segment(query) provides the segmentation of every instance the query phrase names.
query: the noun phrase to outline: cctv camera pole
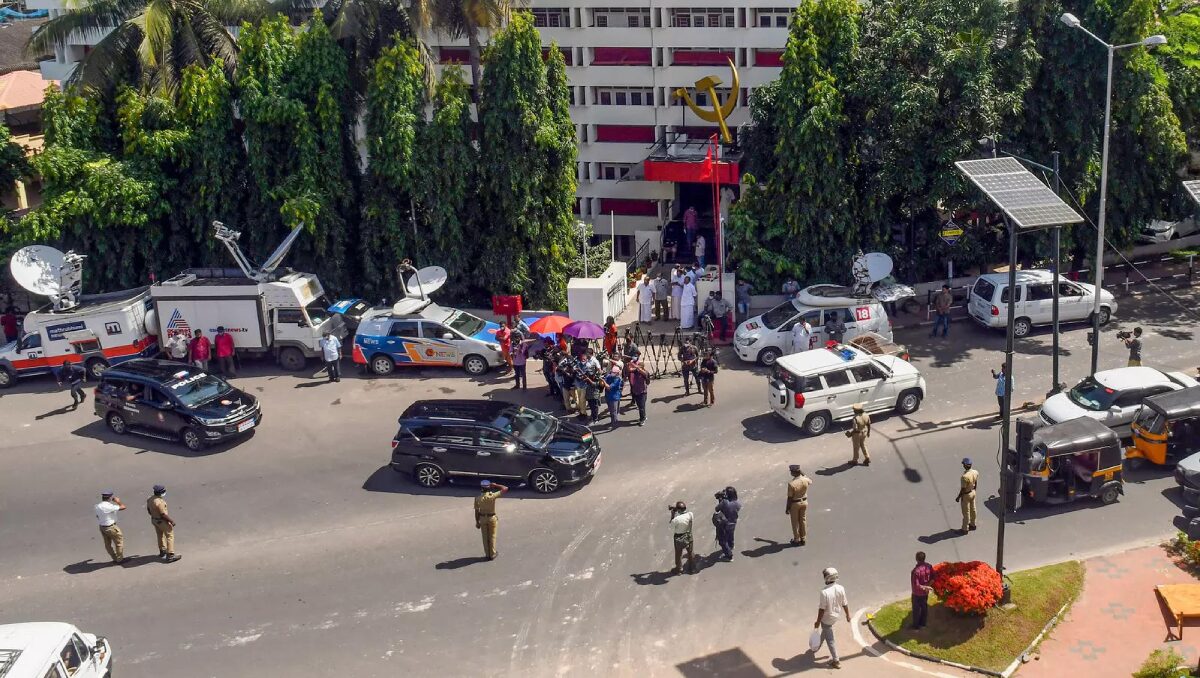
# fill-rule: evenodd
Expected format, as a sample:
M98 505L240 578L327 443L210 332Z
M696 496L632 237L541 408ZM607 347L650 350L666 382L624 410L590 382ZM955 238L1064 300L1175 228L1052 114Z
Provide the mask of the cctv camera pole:
M1053 325L1052 382L1051 388L1047 395L1048 397L1058 393L1061 389L1059 377L1060 352L1059 318L1061 263L1061 226L1055 226L1053 236L1054 261L1053 296L1052 321ZM1059 171L1060 154L1058 150L1052 153L1055 185L1053 190L1059 195L1061 181Z

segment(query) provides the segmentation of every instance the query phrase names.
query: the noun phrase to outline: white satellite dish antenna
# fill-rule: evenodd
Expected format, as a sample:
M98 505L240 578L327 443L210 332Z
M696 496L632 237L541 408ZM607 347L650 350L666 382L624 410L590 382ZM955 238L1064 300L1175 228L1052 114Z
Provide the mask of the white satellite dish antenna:
M25 289L32 293L49 297L55 310L67 310L77 305L81 289L83 256L70 251L65 254L52 247L37 245L23 248L14 254L10 261L10 268L13 278Z
M213 221L214 238L224 243L240 268L247 277L258 282L266 282L273 279L273 274L291 248L303 228L303 224L296 226L283 241L260 266L255 266L245 255L238 244L241 233L228 228L221 221Z
M448 282L448 272L441 266L429 266L419 270L406 281L405 285L406 293L409 298L422 299L427 299L430 294L443 287Z

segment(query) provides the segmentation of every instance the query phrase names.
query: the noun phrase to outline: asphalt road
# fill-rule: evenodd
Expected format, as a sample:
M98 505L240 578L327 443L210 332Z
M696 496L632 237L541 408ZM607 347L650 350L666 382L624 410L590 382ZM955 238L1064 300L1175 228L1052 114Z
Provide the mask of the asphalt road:
M195 455L170 442L111 435L89 408L61 409L70 396L46 380L31 380L0 396L0 621L65 620L113 639L120 676L383 675L678 675L675 665L796 626L798 647L813 616L822 567L839 568L854 608L904 594L913 551L924 548L932 560L995 559L995 498L981 506L980 530L963 538L952 533L960 518L954 499L962 455L975 457L984 497L998 487L995 460L999 427L970 421L995 410L989 369L1002 361L1003 336L958 322L949 340L928 340L923 327L900 332L929 381L930 396L916 415L876 418L872 467L846 467L850 444L839 432L809 440L767 412L765 377L728 355L717 385L718 406L700 410L697 395L684 399L678 379L652 383L650 422L602 434L604 464L592 483L548 498L520 488L500 501L499 560L482 563L479 532L473 527L470 486L425 491L386 468L396 416L415 398L492 396L545 406L541 388L517 395L495 377L474 382L456 371L423 371L380 380L349 374L340 384L253 367L237 383L262 397L266 420L250 439ZM1091 503L1018 514L1008 527L1007 564L1014 569L1152 540L1170 532L1176 490L1166 471L1129 474L1127 493L1112 507ZM717 551L707 520L714 490L736 485L745 504L733 563L707 561L697 575L673 577L666 505L682 498L697 512L699 553ZM1156 299L1122 299L1121 319L1136 318L1147 330L1145 364L1192 371L1200 359L1195 340L1198 323L1179 321L1170 303ZM129 554L142 554L124 567L109 566L90 510L101 488L113 487L131 508L121 517ZM1016 401L1040 402L1050 383L1049 333L1043 329L1017 345ZM154 483L166 484L182 560L169 566L153 562L154 535L141 506ZM808 546L793 549L783 505L788 463L800 463L812 478ZM1089 361L1083 326L1064 332L1064 381L1079 379ZM1103 367L1125 364L1113 325L1104 332Z

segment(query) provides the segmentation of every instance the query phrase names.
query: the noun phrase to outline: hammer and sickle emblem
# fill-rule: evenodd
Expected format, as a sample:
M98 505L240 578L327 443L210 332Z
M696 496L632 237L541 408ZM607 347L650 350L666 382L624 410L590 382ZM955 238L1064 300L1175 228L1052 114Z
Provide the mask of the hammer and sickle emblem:
M703 120L717 123L720 130L721 136L725 143L732 143L732 138L725 120L732 112L736 105L739 88L739 75L732 61L727 59L732 75L732 85L730 95L722 105L716 93L716 87L723 83L717 76L707 76L695 82L695 91L707 93L713 107L711 110L697 106L686 88L679 88L672 93L674 97L683 99L689 108L699 117Z

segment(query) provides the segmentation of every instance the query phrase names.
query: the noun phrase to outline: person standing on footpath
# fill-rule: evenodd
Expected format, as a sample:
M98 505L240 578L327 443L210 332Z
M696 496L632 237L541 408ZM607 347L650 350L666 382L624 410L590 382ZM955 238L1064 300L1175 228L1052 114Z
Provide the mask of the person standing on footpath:
M654 283L654 317L657 322L670 319L669 310L669 303L672 287L665 274L660 271L658 279Z
M328 330L324 332L322 339L319 343L322 354L322 358L325 365L329 382L340 382L340 353L341 341Z
M736 526L742 505L738 498L736 489L730 486L715 495L718 502L714 511L713 520L716 531L716 539L721 550L723 560L732 562Z
M505 371L511 370L513 365L512 360L511 346L512 340L512 332L509 321L506 320L494 334L501 348L501 352L505 363Z
M1006 375L1004 364L1000 364L1000 370L998 373L994 370L991 371L992 377L996 381L995 394L997 398L998 408L997 418L1002 419L1007 415L1005 394L1011 392L1013 384L1011 376Z
M513 336L512 358L514 374L514 389L520 389L525 392L528 388L527 373L527 363L530 346L536 340L532 339L525 339L523 335L519 332L515 332Z
M636 294L639 311L638 318L638 323L651 323L654 298L654 293L651 284L651 280L648 275L644 275L637 286Z
M689 206L684 214L684 229L687 248L685 253L689 254L693 252L696 235L698 231L697 216L697 212L694 206Z
M787 494L787 501L785 512L789 515L793 535L790 543L795 546L803 546L806 542L806 515L808 499L807 494L812 481L804 475L799 465L790 465L789 470L793 479L788 483Z
M736 285L735 292L736 312L735 323L740 319L748 318L751 299L751 286L745 280L741 280Z
M600 403L604 396L605 386L599 368L593 369L588 368L580 372L577 384L580 380L584 385L584 395L587 411L586 418L588 426L593 426L597 424L600 410Z
M166 341L163 349L168 358L174 360L185 363L188 362L189 350L189 342L182 332L175 332Z
M714 293L710 310L713 316L715 326L715 330L720 340L723 341L728 341L729 320L728 316L731 310L728 302L724 300L722 295L719 291Z
M800 290L800 287L797 281L793 278L789 278L782 286L781 291L784 296L789 299L795 298Z
M680 265L676 264L672 269L671 282L671 311L670 320L681 320L681 303L685 279L683 271Z
M636 425L643 426L646 420L649 374L642 364L640 357L634 357L629 360L628 368L630 391L634 402L638 410L639 418Z
M675 567L672 571L673 574L679 574L683 572L682 555L687 552L688 570L691 574L696 571L693 534L694 516L687 508L685 502L679 501L673 506L667 506L671 516L670 521L674 550Z
M690 395L691 381L692 377L696 375L699 357L698 352L690 339L687 339L679 350L678 357L681 367L681 372L686 395ZM701 390L698 377L697 375L697 389Z
M681 300L680 329L688 330L694 328L696 320L697 291L691 274L684 276L684 282Z
M960 489L956 499L960 504L962 519L960 534L965 535L970 531L976 530L976 492L980 473L972 468L972 460L964 457L962 464L964 471L960 478Z
M58 371L57 380L58 386L68 385L72 399L72 408L76 408L86 400L86 395L83 390L83 382L86 376L86 372L84 368L65 359Z
M1127 366L1141 366L1142 362L1142 342L1141 338L1143 331L1140 326L1134 328L1131 336L1123 340L1125 345L1129 350L1129 354Z
M610 372L603 377L603 382L605 386L605 398L610 419L610 428L616 428L618 424L619 405L622 393L623 385L623 381L619 369Z
M864 466L870 466L870 460L867 442L871 432L871 423L870 416L865 412L863 403L856 403L853 407L854 415L851 430L846 432L846 436L852 438L853 453L852 464L856 466L859 462L859 455L861 451Z
M953 302L953 298L951 293L949 284L943 284L941 291L934 296L933 303L935 315L935 321L929 337L936 337L940 327L942 330L942 338L947 337L950 325L950 310Z
M117 524L117 513L127 508L111 490L104 490L101 495L101 501L95 505L94 510L99 526L105 548L114 564L120 564L128 560L124 555L123 549L124 541L122 532Z
M932 589L930 585L934 575L933 567L926 562L926 554L922 551L918 551L915 556L916 564L910 573L912 617L912 630L918 630L926 626L928 618L928 597Z
M189 344L189 355L193 366L198 368L206 372L209 370L209 364L212 346L210 340L206 337L204 337L200 329L196 329Z
M716 350L711 348L706 351L705 357L700 361L697 379L703 398L702 405L707 406L715 405L715 376L719 368L716 358Z
M840 669L840 659L836 648L834 632L834 626L843 612L847 622L852 621L845 589L838 583L839 575L838 571L832 567L827 567L822 572L825 585L819 595L819 606L817 618L814 624L814 629L821 629L821 640L823 644L827 645L831 656L830 668ZM812 651L814 655L820 648L820 644Z
M496 547L498 527L498 517L496 513L496 500L509 491L509 487L483 479L480 486L481 491L474 501L474 511L476 528L481 530L485 558L490 561L495 560L499 554Z
M233 336L226 332L224 326L218 326L217 333L214 338L215 350L219 368L223 376L231 378L236 376L236 370L234 364L234 358L235 348Z
M152 496L147 499L146 507L156 534L160 559L165 563L172 563L177 561L182 557L174 552L174 530L176 523L168 513L168 507L165 500L166 488L162 485L154 485Z
M3 330L5 343L16 341L19 337L19 323L15 307L9 305L2 316L0 316L0 326Z

